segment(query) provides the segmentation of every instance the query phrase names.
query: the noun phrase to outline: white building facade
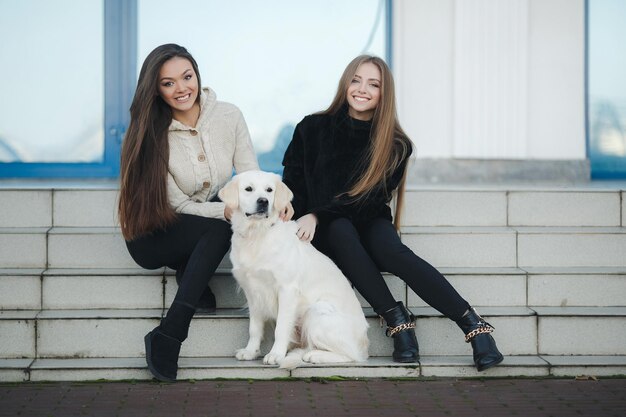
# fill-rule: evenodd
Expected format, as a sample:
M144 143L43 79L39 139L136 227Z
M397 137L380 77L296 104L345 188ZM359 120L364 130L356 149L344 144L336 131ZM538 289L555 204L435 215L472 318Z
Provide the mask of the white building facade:
M589 176L586 145L585 105L585 0L395 0L393 4L393 66L396 79L400 120L417 147L417 159L423 159L420 174L431 179L461 178L473 175L477 178L506 176L507 166L516 175L531 178L556 178L583 179ZM463 160L463 165L450 160Z

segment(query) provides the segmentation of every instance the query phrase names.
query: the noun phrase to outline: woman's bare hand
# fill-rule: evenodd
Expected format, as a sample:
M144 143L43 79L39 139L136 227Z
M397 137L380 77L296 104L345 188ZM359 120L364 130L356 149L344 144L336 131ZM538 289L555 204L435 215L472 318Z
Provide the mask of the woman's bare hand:
M297 234L298 238L303 241L307 242L311 242L314 238L316 227L318 223L317 217L314 214L310 213L303 216L296 221L299 227Z
M280 219L286 222L292 219L294 212L293 205L292 207L291 201L280 214Z

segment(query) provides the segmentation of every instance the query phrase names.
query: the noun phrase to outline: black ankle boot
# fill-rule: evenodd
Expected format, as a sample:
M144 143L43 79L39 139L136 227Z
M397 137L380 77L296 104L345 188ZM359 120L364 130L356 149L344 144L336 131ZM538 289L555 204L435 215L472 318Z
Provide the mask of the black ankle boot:
M163 333L159 326L154 329L144 337L146 356L146 361L149 369L153 376L157 379L164 382L175 382L177 377L178 359L182 342L174 338Z
M396 307L385 312L381 315L387 323L386 336L394 338L394 345L393 358L395 362L406 363L417 362L419 359L419 348L414 329L415 327L415 316L408 311L402 302L397 302Z
M216 313L216 298L214 294L209 286L207 286L202 293L200 298L196 307L196 311L199 313ZM176 281L179 287L180 285L182 276L184 272L184 266L180 266L176 271Z
M187 338L188 328L195 311L191 306L174 301L167 314L162 320L160 325L147 334L144 338L146 353L146 361L149 369L156 379L166 382L176 382L178 365L178 359L182 342Z
M479 372L485 370L498 364L503 361L503 356L498 350L495 341L490 333L495 329L480 316L476 312L471 306L468 313L455 323L462 329L466 336L466 342L471 342L474 362L476 367Z

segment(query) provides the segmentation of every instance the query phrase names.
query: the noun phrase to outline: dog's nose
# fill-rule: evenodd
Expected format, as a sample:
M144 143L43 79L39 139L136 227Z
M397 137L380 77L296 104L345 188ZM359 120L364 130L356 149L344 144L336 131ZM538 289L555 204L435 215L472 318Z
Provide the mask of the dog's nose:
M268 206L268 200L265 198L261 198L257 199L257 204L259 208L267 208Z

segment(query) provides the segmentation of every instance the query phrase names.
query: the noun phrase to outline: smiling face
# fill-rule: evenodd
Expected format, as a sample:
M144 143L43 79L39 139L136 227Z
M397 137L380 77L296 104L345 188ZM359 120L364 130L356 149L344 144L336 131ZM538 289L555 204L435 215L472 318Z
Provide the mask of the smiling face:
M381 73L377 65L370 62L363 62L358 68L347 89L347 100L349 107L348 113L353 118L360 120L371 120L378 105L380 99L381 81Z
M197 76L190 61L181 57L175 57L165 62L161 67L159 74L158 88L159 94L164 101L171 107L173 117L178 120L185 120L196 104L199 92L199 88Z

